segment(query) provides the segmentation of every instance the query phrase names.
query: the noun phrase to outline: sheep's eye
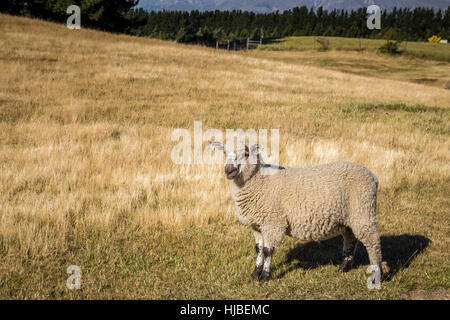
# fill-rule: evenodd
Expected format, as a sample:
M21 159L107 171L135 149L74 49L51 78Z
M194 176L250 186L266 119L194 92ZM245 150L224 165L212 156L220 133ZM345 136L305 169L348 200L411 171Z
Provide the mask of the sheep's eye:
M247 157L246 157L245 153L240 153L242 154L239 154L236 160L238 160L236 161L240 163L244 162Z

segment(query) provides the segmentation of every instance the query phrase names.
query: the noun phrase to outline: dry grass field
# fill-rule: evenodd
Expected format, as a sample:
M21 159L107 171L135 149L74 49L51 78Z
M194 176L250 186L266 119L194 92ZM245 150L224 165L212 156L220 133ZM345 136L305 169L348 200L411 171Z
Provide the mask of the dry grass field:
M391 56L384 54L379 54L369 51L338 51L334 50L325 52L318 52L314 50L300 51L277 51L255 50L251 53L256 57L278 61L293 64L319 67L330 70L359 75L372 78L371 81L381 81L379 79L389 79L398 80L442 88L449 79L449 62L419 59L411 56ZM450 45L448 45L449 56L450 54Z
M437 86L410 82L405 70L397 67L398 58L382 58L384 67L393 71L378 77L350 72L352 67L340 66L336 71L319 63L325 57L344 59L345 52L230 52L88 30L68 30L64 25L0 14L0 298L56 299L226 299L368 299L449 298L450 196L450 91ZM175 128L185 128L192 131L195 120L202 121L203 129L280 129L280 164L299 166L345 159L363 164L376 174L380 182L377 219L382 237L383 260L388 272L381 290L373 292L366 289L368 258L362 244L358 247L356 268L345 274L338 273L342 240L338 238L320 242L302 242L287 238L274 254L274 280L261 284L249 278L255 261L252 232L240 224L234 214L234 205L221 165L175 165L169 155L176 144L170 137ZM450 75L450 65L445 63L427 70L430 61L410 59L429 78L442 78L442 74ZM81 290L66 289L66 267L77 264L82 270ZM305 56L316 60L315 64L301 63ZM377 59L377 54L368 52L363 57ZM352 57L357 65L359 56Z

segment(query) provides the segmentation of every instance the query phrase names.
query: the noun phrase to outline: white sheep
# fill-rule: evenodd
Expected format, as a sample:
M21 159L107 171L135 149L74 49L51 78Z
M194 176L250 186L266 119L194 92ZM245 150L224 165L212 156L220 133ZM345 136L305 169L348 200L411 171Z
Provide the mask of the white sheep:
M229 180L238 218L242 223L251 227L255 235L257 256L256 266L251 276L263 282L271 278L271 260L273 251L281 242L285 234L301 240L323 240L342 234L344 238L343 251L343 261L339 268L339 272L346 272L352 267L356 245L358 239L365 245L369 256L371 267L378 267L381 275L381 254L380 237L376 223L376 204L378 180L367 168L355 163L343 161L306 167L281 167L264 164L260 154L261 148L257 145L253 145L250 151L247 146L237 152L227 151L222 143L214 142L209 146L226 154L225 173Z

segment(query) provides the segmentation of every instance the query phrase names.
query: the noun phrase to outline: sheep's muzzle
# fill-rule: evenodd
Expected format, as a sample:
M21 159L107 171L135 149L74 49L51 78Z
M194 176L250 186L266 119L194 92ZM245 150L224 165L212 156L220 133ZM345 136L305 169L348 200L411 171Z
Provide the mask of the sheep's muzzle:
M226 165L225 168L225 172L226 176L229 180L234 179L237 174L239 170L235 166L231 165Z

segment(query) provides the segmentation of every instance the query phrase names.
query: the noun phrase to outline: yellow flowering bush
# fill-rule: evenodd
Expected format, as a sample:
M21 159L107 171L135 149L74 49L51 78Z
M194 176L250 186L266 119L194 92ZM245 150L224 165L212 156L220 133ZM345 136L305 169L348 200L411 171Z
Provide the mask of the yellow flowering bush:
M442 38L435 35L431 36L433 37L428 38L428 41L431 43L439 43L441 39Z

